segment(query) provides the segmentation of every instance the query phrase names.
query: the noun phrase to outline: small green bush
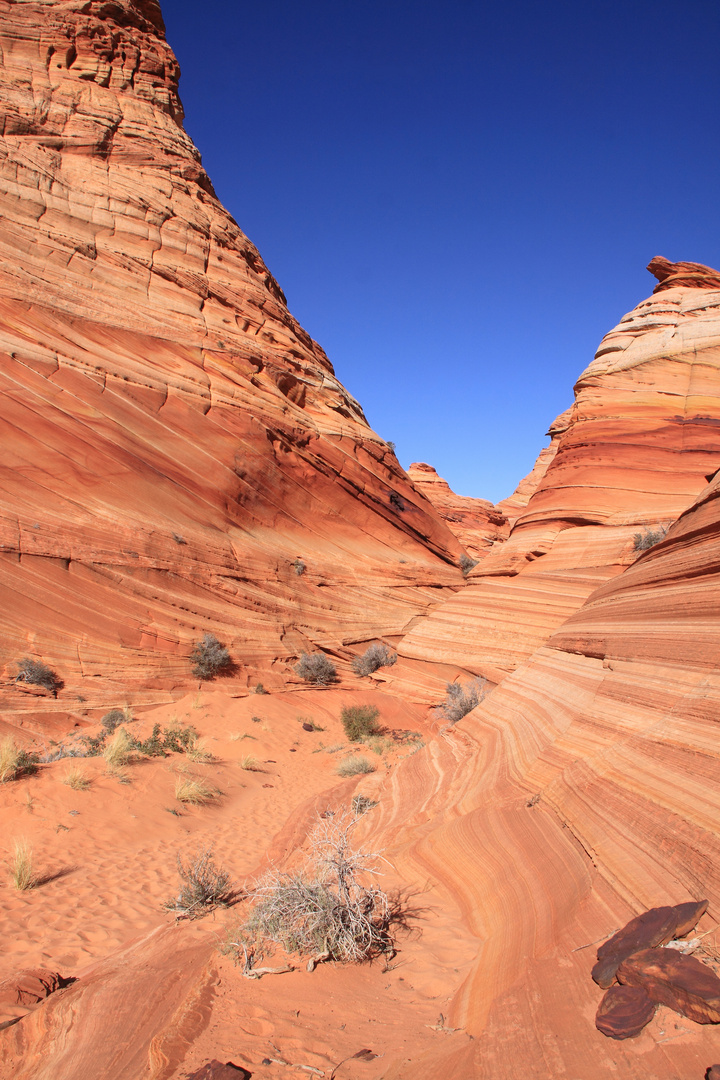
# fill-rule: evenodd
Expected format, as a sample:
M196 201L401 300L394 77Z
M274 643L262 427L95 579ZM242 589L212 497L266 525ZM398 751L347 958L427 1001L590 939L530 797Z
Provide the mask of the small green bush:
M228 651L215 636L209 633L205 633L200 641L195 644L190 654L190 660L192 664L192 671L195 676L203 680L210 680L223 671L231 667L232 663L230 655Z
M306 682L317 685L327 685L337 680L336 668L324 653L320 652L312 654L302 653L299 660L294 669L297 674Z
M382 667L391 666L397 662L397 654L392 652L385 644L375 643L368 647L362 655L354 658L351 665L353 672L361 676L367 676Z
M367 705L363 706L346 706L341 711L341 720L346 736L350 741L357 742L376 733L380 726L378 722L379 712L377 707Z

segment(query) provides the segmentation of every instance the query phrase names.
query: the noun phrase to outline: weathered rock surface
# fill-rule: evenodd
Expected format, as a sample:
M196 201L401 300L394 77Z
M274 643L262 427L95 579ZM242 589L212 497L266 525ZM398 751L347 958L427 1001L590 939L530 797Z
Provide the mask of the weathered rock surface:
M675 938L681 937L693 928L707 909L708 900L669 907L654 908L640 914L614 935L597 950L598 963L593 967L592 978L603 988L609 987L615 980L617 969L621 962L634 953L665 944Z
M674 950L658 948L636 953L624 961L618 969L618 980L625 985L642 986L652 1000L666 1006L700 1024L720 1023L720 979L705 965L693 956L683 955Z
M445 480L441 478L433 467L425 463L412 463L407 472L416 489L425 496L471 556L479 560L486 556L494 544L507 539L510 529L506 515L487 500L456 495Z
M720 465L720 291L710 289L711 271L701 279L682 273L680 283L641 303L604 337L594 359L575 385L575 403L551 428L552 442L527 484L529 496L523 509L517 496L497 505L513 523L509 540L497 545L469 574L468 587L415 622L399 647L401 656L459 664L498 683L526 659L604 582L611 582L637 557L633 541L650 527L670 524L690 505Z
M635 1038L653 1018L657 1007L642 987L634 986L612 986L604 995L596 1015L596 1026L603 1034L616 1039Z
M67 684L56 707L68 709L72 702L160 701L188 682L188 647L206 629L222 637L240 668L240 684L274 677L271 667L315 646L341 650L344 640L395 634L437 600L437 586L459 587L461 546L410 481L385 443L368 427L360 407L335 378L329 359L289 313L282 292L257 251L216 198L197 151L181 127L177 62L166 42L157 0L25 0L0 11L0 382L3 461L0 476L0 585L6 598L0 623L0 653L6 661L30 652L55 668ZM11 664L0 697L3 707L35 709L11 682ZM307 567L300 577L294 567L299 557Z

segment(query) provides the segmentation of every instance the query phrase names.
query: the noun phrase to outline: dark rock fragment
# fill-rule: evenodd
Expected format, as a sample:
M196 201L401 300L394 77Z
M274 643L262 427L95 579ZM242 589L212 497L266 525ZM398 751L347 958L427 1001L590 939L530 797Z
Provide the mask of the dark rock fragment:
M601 1002L596 1015L596 1027L605 1035L618 1040L637 1036L653 1017L657 1006L649 997L644 988L637 986L620 986L616 985L608 989Z
M720 1023L720 980L708 967L692 956L684 955L673 949L656 948L643 950L624 960L617 970L617 978L623 985L642 986L653 1001L662 1004L698 1023Z

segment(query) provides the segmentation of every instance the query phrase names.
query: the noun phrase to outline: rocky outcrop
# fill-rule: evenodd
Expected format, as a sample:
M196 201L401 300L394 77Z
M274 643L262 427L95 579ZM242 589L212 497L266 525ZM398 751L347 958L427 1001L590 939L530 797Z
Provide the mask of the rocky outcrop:
M387 444L369 429L359 405L335 378L329 359L289 313L282 291L256 250L215 196L196 149L182 128L177 68L155 0L26 0L3 6L0 22L0 381L3 463L0 478L0 586L6 599L0 621L0 653L7 664L0 704L36 715L38 709L13 681L13 660L29 653L58 671L66 687L45 709L163 700L188 683L190 645L206 630L222 637L237 664L236 685L281 683L298 651L322 647L342 654L343 641L395 634L437 600L438 588L461 586L460 544L408 479Z
M457 495L431 465L424 463L412 463L407 472L416 489L425 496L458 539L469 555L478 560L486 556L494 544L507 539L510 530L507 516L487 500Z
M688 278L641 303L604 337L594 359L575 385L575 403L551 428L552 441L526 486L530 493L523 509L517 495L499 506L514 522L509 539L494 548L470 574L468 587L415 622L399 647L400 656L455 664L499 682L533 653L604 582L614 579L637 558L636 544L648 530L671 524L693 501L720 464L720 291L709 291L710 270L701 284Z

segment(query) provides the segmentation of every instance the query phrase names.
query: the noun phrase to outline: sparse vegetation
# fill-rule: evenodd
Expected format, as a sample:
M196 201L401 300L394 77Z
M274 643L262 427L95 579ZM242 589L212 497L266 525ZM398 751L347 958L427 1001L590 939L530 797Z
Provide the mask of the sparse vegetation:
M188 747L186 752L189 759L198 763L208 763L214 761L214 756L210 750L208 740L205 736L194 740Z
M40 686L56 696L58 691L63 686L62 681L57 674L48 665L37 659L29 657L24 657L18 663L18 673L15 678L15 682L22 682Z
M110 740L104 748L103 755L109 772L114 772L120 769L128 763L133 749L133 741L127 732L123 727L115 731Z
M326 655L322 652L312 654L302 653L298 662L293 669L305 682L317 685L327 685L335 681L337 677L336 668Z
M366 705L346 706L341 711L341 720L346 736L350 741L357 742L376 733L379 728L379 711L377 707Z
M634 551L646 551L662 541L665 537L668 531L668 526L647 527L643 532L634 533Z
M306 565L304 561L297 557L292 564L295 571L296 575L301 576L303 575L306 569Z
M391 651L385 644L375 643L370 645L362 655L354 658L351 665L353 672L361 676L367 676L382 667L392 666L397 660L397 654Z
M70 767L61 779L62 783L77 791L87 790L90 786L91 781L85 773L76 765Z
M216 797L219 793L216 788L211 787L203 779L187 776L179 776L176 781L175 788L175 797L182 803L199 806L204 805Z
M118 727L129 719L123 710L119 709L112 709L102 717L101 723L103 728L108 734L112 734Z
M323 732L325 729L315 721L312 717L302 716L297 716L297 722L301 724L305 730L310 730L314 732Z
M246 771L260 771L260 763L258 759L251 755L245 755L239 762L240 768Z
M23 891L33 888L37 883L33 870L32 857L32 848L26 840L15 840L13 847L13 854L9 864L10 878L11 882L16 889Z
M362 794L358 794L353 797L351 803L352 813L358 818L378 805L377 801L373 800Z
M444 703L436 707L440 715L449 723L454 724L471 711L483 700L486 692L485 688L486 680L480 677L463 684L456 682L447 684L447 691Z
M265 690L264 685L260 682L258 682L253 692L258 695L265 695L269 692Z
M260 880L250 896L256 903L249 918L235 933L228 947L250 972L256 959L278 944L288 952L314 956L314 960L331 959L343 962L360 962L392 949L389 900L383 890L363 884L363 876L378 873L379 854L355 850L351 845L351 835L358 817L348 811L320 819L310 838L311 853L305 871L293 874L272 871Z
M375 766L363 755L355 754L344 758L338 765L336 770L339 775L344 778L362 774L368 774L375 771Z
M190 654L190 660L192 664L192 671L195 676L203 680L211 680L217 675L231 667L232 662L229 652L213 634L205 633L200 641L195 644Z
M472 568L478 564L478 560L471 558L467 553L463 553L459 559L458 564L465 577L469 573Z
M37 754L31 753L17 746L13 737L9 735L0 740L0 783L8 782L17 779L24 774L30 774L36 771L37 764L39 759Z
M217 867L214 860L212 849L208 847L200 850L185 862L177 855L177 865L181 883L177 896L163 904L164 910L173 912L178 916L197 918L203 916L220 904L226 903L229 899L230 876L227 872Z

